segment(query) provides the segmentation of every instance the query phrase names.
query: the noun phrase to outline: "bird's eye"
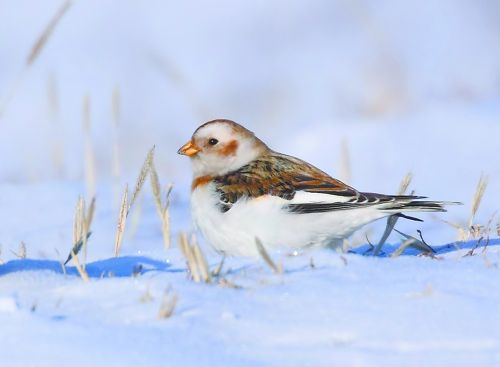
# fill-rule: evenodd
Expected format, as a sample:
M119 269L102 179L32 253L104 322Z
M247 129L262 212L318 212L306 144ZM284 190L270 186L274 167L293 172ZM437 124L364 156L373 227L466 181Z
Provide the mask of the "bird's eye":
M212 146L217 144L218 142L218 140L214 138L210 138L208 141L209 144L212 145Z

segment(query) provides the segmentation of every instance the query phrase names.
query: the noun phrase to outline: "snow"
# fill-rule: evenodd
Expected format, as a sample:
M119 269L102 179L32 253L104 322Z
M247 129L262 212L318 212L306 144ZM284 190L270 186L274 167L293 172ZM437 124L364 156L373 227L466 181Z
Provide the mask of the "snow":
M500 134L499 8L497 2L439 1L373 2L313 1L235 2L223 0L213 2L111 1L74 2L31 68L24 65L33 42L62 3L58 1L4 0L0 14L0 156L0 345L2 366L53 366L64 362L73 366L195 365L280 366L491 366L500 365L500 242L497 235L500 172L498 141ZM435 257L421 256L411 248L399 257L390 257L403 239L393 232L381 257L366 256L367 239L376 244L384 229L384 221L360 231L351 241L360 246L345 255L325 250L306 251L293 256L277 252L270 254L285 272L275 275L261 259L226 258L221 276L234 287L191 282L176 240L180 231L192 232L189 209L190 168L186 158L174 154L198 124L216 117L231 118L246 125L274 149L306 160L362 190L394 193L407 171L415 175L409 189L437 200L462 201L465 205L450 207L448 214L422 215L423 223L399 220L395 228L418 238L417 229L437 251ZM120 257L112 257L120 194L127 182L132 187L145 155L154 143L161 184L174 183L171 205L173 249L164 250L160 224L148 182L128 220ZM82 124L83 96L91 100L91 136L97 158L97 205L87 257L88 283L83 282L73 264L61 267L71 248L74 210L78 197L86 194ZM456 242L458 231L441 220L464 225L468 219L477 181L485 173L490 181L474 222L486 226L491 219L490 239ZM118 87L121 98L118 134L122 173L118 180L111 177L112 93ZM178 303L170 319L157 318L165 292L178 295ZM212 270L222 260L200 239ZM342 145L348 149L351 175L345 174ZM26 244L27 258L16 258L21 241ZM52 157L62 151L62 166Z

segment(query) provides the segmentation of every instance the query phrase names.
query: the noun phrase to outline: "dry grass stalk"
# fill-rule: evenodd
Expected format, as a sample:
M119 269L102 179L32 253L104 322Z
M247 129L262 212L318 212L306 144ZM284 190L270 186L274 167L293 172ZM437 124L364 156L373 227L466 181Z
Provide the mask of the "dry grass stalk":
M27 66L30 66L37 58L46 44L54 30L57 25L68 10L72 4L72 1L66 0L62 5L48 24L35 43L31 49L31 51L26 61Z
M416 242L414 238L409 238L411 239L406 239L398 248L398 249L391 254L391 257L397 257L401 255L407 248L411 246Z
M116 234L115 239L114 252L114 256L117 257L120 251L123 238L124 228L125 230L126 219L128 212L128 185L126 185L125 190L123 194L121 203L120 208Z
M199 272L202 280L207 283L211 283L212 279L211 278L211 273L209 269L208 263L195 238L193 236L192 242L192 246L194 257L195 257Z
M152 159L150 169L150 177L152 189L153 194L157 211L161 221L162 227L163 240L165 249L169 249L171 245L170 234L170 215L169 210L170 200L170 196L173 186L171 184L167 186L165 201L165 204L162 203L161 194L161 189L158 175L154 163Z
M195 256L189 243L186 233L182 232L179 237L179 243L181 251L186 260L189 271L194 282L200 282L200 275L197 268Z
M474 219L482 200L484 194L488 184L488 179L485 175L481 175L477 185L476 191L473 198L472 203L471 211L468 222L468 228L470 229L472 228Z
M149 151L141 169L140 173L137 179L136 184L127 210L128 212L135 202L142 188L146 178L148 175L154 156L155 147L153 146L150 151Z
M149 151L141 169L140 173L137 179L132 196L130 202L128 199L129 196L128 191L128 185L126 185L124 193L121 201L116 235L115 238L114 255L118 257L121 247L126 221L131 209L136 201L142 188L146 178L150 170L154 155L154 151L155 147L154 147Z
M73 253L78 254L83 247L84 249L84 260L83 267L85 268L87 253L87 242L89 237L91 233L90 230L94 215L95 209L95 198L92 199L89 207L86 212L86 207L85 200L81 197L79 197L75 210L74 222L73 227L73 246L71 251L65 263L66 265L71 259Z
M415 248L419 250L424 253L435 253L434 249L424 242L423 239L421 240L397 230L398 229L394 229L394 231L405 237L406 241L390 256L392 257L396 257L402 254L405 249L410 246ZM420 235L422 234L419 231Z
M407 173L401 182L400 185L398 192L398 195L404 195L410 185L413 178L413 174L410 172L408 173Z
M393 230L399 218L399 217L392 215L387 218L387 222L385 230L380 240L375 248L373 252L373 256L377 256L380 252L382 248L389 236ZM398 192L398 195L404 195L408 188L412 180L413 176L411 172L408 172L405 176L401 182Z
M164 245L165 249L166 249L170 248L171 244L170 229L170 214L169 210L170 202L170 194L172 190L173 186L169 185L167 188L166 195L166 202L162 212L162 232Z
M94 196L92 199L86 214L84 218L83 217L82 233L81 242L82 240L83 254L83 260L84 258L83 265L85 269L87 258L87 246L89 234L95 211L95 205L96 201Z
M76 268L80 276L83 280L85 282L89 282L90 279L89 278L88 274L85 269L81 266L80 262L76 253L72 251L71 254L71 256L75 265Z
M16 252L11 250L12 253L19 259L26 259L27 255L27 250L26 245L23 240L20 243L19 249L17 253Z
M73 227L73 244L75 244L81 239L83 232L83 220L85 208L85 204L84 199L80 196L79 196L75 210L74 220Z
M212 279L209 267L205 257L198 244L194 235L189 243L186 233L181 233L179 240L181 251L185 257L189 272L190 272L192 280L195 282L200 282L211 283Z
M72 0L66 0L53 17L44 30L37 39L31 49L26 61L26 67L17 77L11 89L4 100L0 102L0 117L2 117L10 101L12 100L20 86L25 76L26 72L38 57L49 39L55 28L72 4Z
M255 238L256 246L259 254L267 265L269 266L274 273L278 274L283 272L283 271L282 267L278 267L274 262L267 251L262 243L259 238Z
M163 296L160 306L158 314L158 318L161 319L167 319L172 316L178 301L178 299L177 295L170 290L166 290Z

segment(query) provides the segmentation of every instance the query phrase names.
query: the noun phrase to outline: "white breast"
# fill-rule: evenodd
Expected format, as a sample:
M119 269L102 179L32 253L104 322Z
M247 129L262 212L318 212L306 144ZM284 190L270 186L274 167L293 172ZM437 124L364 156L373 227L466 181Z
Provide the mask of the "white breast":
M257 236L268 250L287 249L294 249L314 245L324 246L346 237L363 225L384 215L369 208L352 211L340 211L312 214L302 214L290 213L281 208L291 202L275 196L264 196L249 200L240 200L232 206L230 210L224 213L218 208L219 196L213 184L209 184L197 187L192 194L191 201L193 220L205 239L218 251L227 255L254 256L258 254L255 242Z

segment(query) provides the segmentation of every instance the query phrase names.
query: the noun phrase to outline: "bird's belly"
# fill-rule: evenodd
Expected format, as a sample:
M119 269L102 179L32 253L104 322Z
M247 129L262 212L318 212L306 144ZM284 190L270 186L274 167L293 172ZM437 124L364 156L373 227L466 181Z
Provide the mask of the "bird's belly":
M335 212L311 214L302 214L290 213L282 208L288 201L274 196L263 196L259 198L248 200L240 200L236 203L226 212L221 212L217 204L219 200L217 194L208 186L196 190L192 196L192 212L194 221L204 237L216 250L227 255L246 256L258 256L257 248L254 239L259 238L267 249L271 250L286 249L294 249L312 246L322 246L329 245L337 239L346 238L356 229L368 221L353 220L347 212Z

